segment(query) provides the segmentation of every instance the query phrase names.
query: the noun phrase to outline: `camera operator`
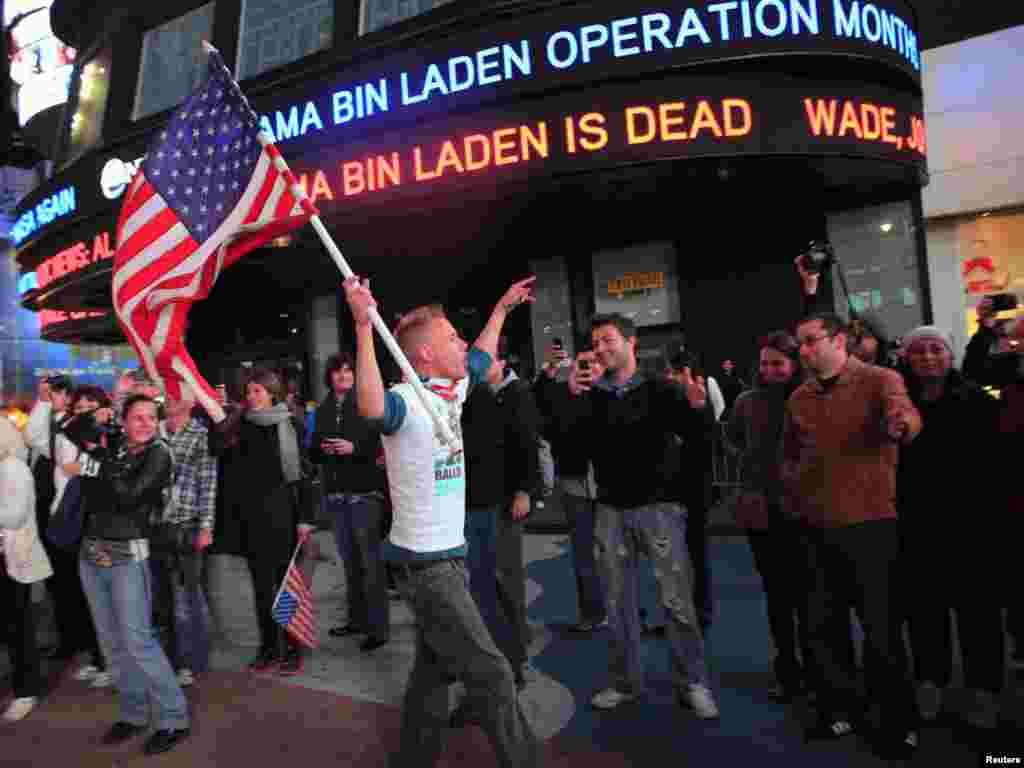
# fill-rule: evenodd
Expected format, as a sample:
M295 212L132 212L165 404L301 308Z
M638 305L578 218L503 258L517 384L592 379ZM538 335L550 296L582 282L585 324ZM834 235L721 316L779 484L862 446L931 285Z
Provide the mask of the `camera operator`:
M795 259L794 263L800 277L803 290L803 316L833 312L833 303L830 297L818 295L821 274L837 264L832 246L827 241L813 241L806 252ZM863 314L852 318L846 329L846 335L849 353L863 362L890 368L890 344L879 317Z
M65 617L61 620L62 632L67 631L67 638L62 635L61 644L73 655L86 650L90 655L90 661L75 672L75 679L90 683L95 689L111 685L112 677L101 651L79 574L78 547L69 550L54 546L50 556L54 571L53 588L57 613ZM69 408L70 415L61 421L54 443L54 477L55 495L51 505L50 515L57 514L77 462L84 454L96 451L104 441L113 415L107 394L98 386L78 386L73 392ZM87 504L87 497L94 482L92 478L80 478L78 490L80 504Z
M608 592L609 619L612 632L610 667L611 685L597 693L591 701L597 709L611 709L635 699L643 690L643 664L640 649L640 626L637 599L639 554L647 554L654 566L660 603L667 608L669 636L678 701L702 718L717 718L719 711L712 694L705 659L705 646L692 597L689 558L685 540L686 512L676 501L677 475L683 471L703 471L681 465L675 435L698 440L708 429L713 419L702 377L693 378L688 369L682 373L682 386L647 379L638 372L636 327L630 319L618 314L596 316L592 322L593 351L606 373L595 381L592 369L578 358L569 379L572 415L589 451L599 492L595 539L600 566Z

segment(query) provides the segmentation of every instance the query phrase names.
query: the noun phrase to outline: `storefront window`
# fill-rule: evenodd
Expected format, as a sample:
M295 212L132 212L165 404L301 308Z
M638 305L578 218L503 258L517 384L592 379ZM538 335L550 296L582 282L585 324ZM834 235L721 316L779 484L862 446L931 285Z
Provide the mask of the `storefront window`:
M133 115L135 120L175 107L187 98L207 77L207 57L201 48L201 41L212 39L214 3L209 3L183 16L147 31L143 42L141 67Z
M850 295L848 302L840 279L835 279L836 305L844 314L850 306L860 315L868 317L878 326L877 330L892 340L906 333L924 322L924 310L916 239L919 235L914 224L913 210L909 201L829 214L827 218L828 233L845 276Z
M102 129L108 100L112 57L111 48L104 48L96 56L82 67L78 82L77 97L74 102L76 108L70 119L68 151L66 163L71 163L84 153L102 143L103 137Z
M983 296L1004 293L1013 293L1024 300L1024 213L1016 212L1005 214L988 214L961 220L957 226L957 245L960 272L965 300L965 325L968 339L977 331L976 306ZM1010 318L1024 313L1024 309L1020 308L1000 313L999 318Z
M261 73L290 63L329 47L332 41L334 19L333 14L334 0L243 0L237 73L239 80L253 77Z
M596 310L598 314L619 313L631 319L638 327L678 323L680 319L680 305L676 254L674 246L666 241L638 245L623 249L600 251L593 255L593 268Z
M447 3L452 0L363 0L363 8L361 20L361 34L367 34L409 18L419 15Z

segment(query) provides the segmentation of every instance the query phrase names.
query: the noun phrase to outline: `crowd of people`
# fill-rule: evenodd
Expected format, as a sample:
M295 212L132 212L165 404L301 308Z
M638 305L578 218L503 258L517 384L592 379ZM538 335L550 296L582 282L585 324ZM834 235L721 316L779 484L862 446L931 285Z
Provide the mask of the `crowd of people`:
M720 717L705 641L715 616L707 538L712 446L721 428L741 467L735 519L746 534L764 587L774 648L775 699L812 698L817 714L807 739L841 739L861 731L879 754L902 759L914 754L921 725L939 717L952 676L952 616L972 700L961 718L976 733L997 728L1009 630L1017 654L1024 652L1021 609L992 560L1022 496L1011 481L1013 445L1024 421L1024 371L1016 344L1024 335L1024 320L1000 330L986 301L961 372L948 331L925 325L904 336L897 355L869 322L846 323L814 306L818 278L799 265L808 311L793 329L770 331L760 340L756 381L748 388L729 359L715 381L698 374L692 355L674 355L662 378L644 377L637 363L637 328L621 314L593 317L588 348L571 358L558 341L531 382L520 378L500 353L506 316L531 299L532 277L508 288L473 345L466 344L439 306L424 306L400 317L394 336L418 377L386 388L376 357L371 321L377 304L366 282L354 277L343 285L355 328L355 354L336 354L325 366L326 399L307 417L279 372L250 370L242 403L223 402L227 417L215 422L186 387L172 400L141 370L121 377L113 394L57 376L43 379L24 434L0 418L0 532L15 696L2 717L13 722L29 715L44 691L31 584L44 582L53 602L59 643L48 654L76 666L76 679L119 692L120 713L103 742L120 743L151 729L144 752L167 752L191 733L187 689L209 670L211 619L204 584L204 559L211 550L243 556L251 574L260 645L252 671L294 676L303 670L303 647L273 618L275 595L300 544L307 578L316 559L311 532L328 519L345 569L347 623L328 629L329 636L362 635L361 652L371 653L390 641L390 600L397 590L416 617L416 656L403 703L402 731L393 766L430 766L440 758L446 730L472 722L486 731L502 766L539 766L539 743L518 702L529 668L530 626L526 619L523 526L555 468L570 527L580 634L608 629L608 672L591 697L594 708L610 711L642 696L645 685L641 653L640 568L652 567L679 705L703 719ZM958 481L973 462L1003 483ZM459 679L467 694L451 712L447 687ZM864 629L862 660L854 653L852 614ZM306 493L314 472L322 480L322 509ZM998 400L981 385L1000 387Z

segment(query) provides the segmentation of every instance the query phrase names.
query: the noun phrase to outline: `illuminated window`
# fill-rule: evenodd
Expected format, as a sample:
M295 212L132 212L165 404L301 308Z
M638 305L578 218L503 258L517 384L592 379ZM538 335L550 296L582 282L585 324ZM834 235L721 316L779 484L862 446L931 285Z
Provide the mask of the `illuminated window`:
M333 12L334 0L243 0L237 72L240 80L253 77L261 73L290 63L329 47L332 41L334 21Z
M897 202L883 205L827 214L828 234L844 270L850 294L849 303L837 276L833 281L837 308L846 315L848 302L856 312L866 314L890 339L904 334L924 322L924 308L917 299L921 291L916 235L911 206L908 202Z
M71 163L85 152L99 145L103 138L102 129L109 91L112 55L110 48L104 48L96 56L82 67L77 85L77 97L74 103L75 109L70 120L68 150L66 163Z
M212 37L214 3L209 3L183 16L147 31L143 42L140 72L133 116L136 120L177 106L207 78L207 58L201 47L201 41Z
M364 0L361 17L361 34L366 34L380 29L401 21L424 13L447 3L452 0Z

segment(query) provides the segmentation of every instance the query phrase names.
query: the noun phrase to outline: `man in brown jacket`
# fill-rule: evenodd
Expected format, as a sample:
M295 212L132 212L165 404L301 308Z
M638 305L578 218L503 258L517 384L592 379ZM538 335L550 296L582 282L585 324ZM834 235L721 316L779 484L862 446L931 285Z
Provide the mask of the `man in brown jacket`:
M921 430L921 417L909 399L902 378L896 372L864 363L849 355L843 325L835 315L817 314L802 320L797 327L801 361L811 375L787 401L783 440L783 477L793 510L809 525L808 559L813 578L808 610L815 661L819 720L807 733L807 738L839 738L853 732L856 726L870 721L873 746L886 757L909 758L916 747L916 711L894 591L899 539L895 501L895 482L899 445L909 443ZM848 611L854 606L865 632L864 655L869 699L866 706L860 694L849 633Z

